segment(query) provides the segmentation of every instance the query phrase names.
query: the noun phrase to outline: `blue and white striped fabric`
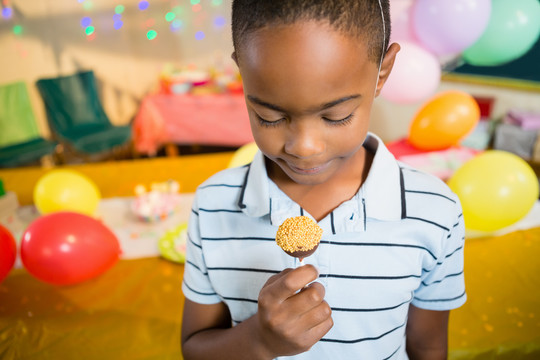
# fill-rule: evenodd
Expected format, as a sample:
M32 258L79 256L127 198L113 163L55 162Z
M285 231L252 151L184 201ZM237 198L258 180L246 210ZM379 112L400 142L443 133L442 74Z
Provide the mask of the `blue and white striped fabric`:
M466 300L463 271L464 225L460 203L457 198L441 180L398 163L376 136L369 134L364 146L375 154L368 178L354 198L343 203L319 223L323 230L322 241L315 254L304 260L313 264L321 271L319 280L326 288L326 300L331 307L334 326L310 351L290 358L299 359L406 359L405 332L409 304L432 310L448 310L461 306ZM288 217L308 214L289 198L267 177L263 155L258 153L251 165L226 170L215 175L198 188L190 219L188 249L183 286L185 296L195 302L206 304L225 302L230 310L234 326L256 313L259 291L270 276L295 265L295 259L284 253L274 241L277 228Z

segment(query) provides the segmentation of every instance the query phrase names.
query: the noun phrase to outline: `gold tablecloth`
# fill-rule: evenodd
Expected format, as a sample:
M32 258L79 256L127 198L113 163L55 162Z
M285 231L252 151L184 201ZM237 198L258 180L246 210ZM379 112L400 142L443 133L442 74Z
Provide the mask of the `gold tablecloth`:
M58 287L41 282L33 278L23 269L15 269L0 285L0 358L4 360L37 359L130 359L181 359L180 342L181 310L184 302L180 287L184 267L158 258L147 258L134 260L123 260L97 279L69 287Z
M97 279L69 287L57 287L36 280L23 269L15 269L0 285L0 359L22 359L181 359L180 341L181 313L183 298L180 286L184 267L159 258L145 258L134 260L122 260ZM468 301L463 307L451 313L449 335L450 359L540 359L540 233L540 227L501 236L467 240L465 254L465 266Z
M450 316L449 342L451 359L540 359L540 227L519 231L497 237L489 237L466 240L465 251L465 277L468 299L464 306L452 312Z

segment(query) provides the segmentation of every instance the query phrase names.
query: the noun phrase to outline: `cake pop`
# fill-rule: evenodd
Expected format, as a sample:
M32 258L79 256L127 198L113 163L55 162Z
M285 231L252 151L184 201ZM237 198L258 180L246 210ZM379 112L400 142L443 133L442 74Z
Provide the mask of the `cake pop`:
M304 258L313 254L317 248L321 239L323 231L315 221L309 217L305 216L299 216L286 219L279 227L276 236L276 242L286 253L300 260L300 265L303 265Z

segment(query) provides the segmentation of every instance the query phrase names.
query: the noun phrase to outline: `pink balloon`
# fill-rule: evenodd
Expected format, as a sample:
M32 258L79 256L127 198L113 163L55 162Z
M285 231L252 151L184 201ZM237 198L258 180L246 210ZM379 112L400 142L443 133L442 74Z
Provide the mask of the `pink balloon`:
M2 282L7 276L13 267L16 259L16 251L17 251L15 239L8 229L0 225L0 282Z
M461 52L470 46L479 39L487 27L491 12L491 0L417 0L413 5L413 17L412 22L415 36L424 47L438 55L446 55Z
M400 42L401 49L396 58L393 69L381 92L381 96L390 101L403 104L416 102L424 99L432 95L435 91L440 83L441 71L438 60L434 55L415 44L406 42Z
M115 264L119 258L120 248L117 238L105 225L95 219L83 214L71 212L56 212L39 218L30 224L23 234L21 246L21 260L27 271L40 280L57 285L67 285L79 283L97 277Z
M392 0L390 9L391 25L391 36L390 43L404 41L416 43L417 41L413 31L412 18L413 0Z

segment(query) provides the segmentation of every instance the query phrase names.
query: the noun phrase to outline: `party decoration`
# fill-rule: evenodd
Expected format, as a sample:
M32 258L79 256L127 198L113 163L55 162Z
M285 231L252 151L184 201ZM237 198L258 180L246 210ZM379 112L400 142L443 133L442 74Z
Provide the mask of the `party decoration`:
M449 186L458 196L462 205L465 225L468 230L493 231L506 227L520 220L531 210L539 195L539 185L535 173L527 163L519 157L511 153L498 150L489 150L470 160L457 170L448 182Z
M445 55L458 53L463 51L475 42L483 33L487 27L491 11L491 0L416 0L413 6L413 23L414 33L421 44L437 55Z
M58 211L72 211L90 215L94 214L99 202L101 196L99 190L93 181L84 175L74 170L62 169L57 169L49 172L39 179L34 189L33 199L36 206L42 215Z
M148 31L146 35L148 40L152 40L156 38L157 36L157 32L154 30L152 29Z
M57 285L69 285L79 283L99 276L115 264L119 258L120 250L118 239L104 224L88 216L73 212L57 212L39 218L30 224L23 234L21 245L21 260L28 272L42 281Z
M522 56L529 51L538 39L540 32L540 2L537 0L492 0L492 10L490 19L487 28L477 42L463 52L463 57L466 62L472 65L481 66L494 66L501 65L516 59Z
M16 259L17 249L15 240L13 236L8 229L1 225L0 226L0 282L2 282L7 276L13 267Z
M7 20L7 19L11 19L13 15L13 10L12 8L8 6L9 7L3 7L2 10L2 17Z
M401 50L396 58L393 69L381 92L381 96L390 101L397 103L411 103L419 101L428 97L433 94L440 82L441 72L440 65L437 59L433 54L410 42L400 42Z
M184 263L186 258L187 230L187 223L183 223L176 227L166 232L164 236L158 241L158 245L160 253L165 259L175 262L180 263Z
M435 96L426 103L418 112L413 119L410 126L408 139L411 144L417 148L423 150L442 150L458 144L466 135L474 129L480 118L480 109L473 97L466 93L452 90L444 92Z
M413 0L393 0L390 8L391 30L391 38L390 42L401 42L403 41L415 43L417 42L416 36L414 35L412 23L412 8Z
M258 150L258 148L255 142L251 142L240 147L233 155L228 165L228 168L231 168L245 165L251 162Z
M180 184L173 180L167 180L169 181L158 183L152 183L148 192L144 185L138 184L135 188L136 197L131 203L131 208L134 214L140 219L147 222L157 222L166 219L175 213L179 208L181 198L179 194Z

